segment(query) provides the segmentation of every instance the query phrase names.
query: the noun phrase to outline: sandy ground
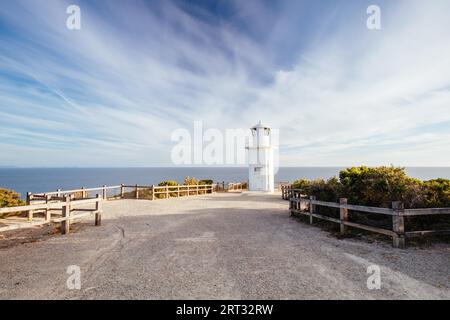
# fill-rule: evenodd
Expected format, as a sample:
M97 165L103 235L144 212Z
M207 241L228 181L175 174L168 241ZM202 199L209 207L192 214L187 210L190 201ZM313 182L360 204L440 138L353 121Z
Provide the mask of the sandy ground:
M328 232L289 217L287 203L278 196L261 196L244 194L219 194L157 201L133 200L110 201L104 204L103 226L93 227L93 218L86 222L77 224L73 233L65 236L55 234L43 237L34 242L15 244L10 240L7 245L0 246L0 299L269 299L450 299L450 248L439 243L428 249L394 249L387 243L371 243L358 239L338 240ZM69 265L78 265L81 270L81 290L67 290L66 281L69 276L66 272ZM368 265L378 265L381 269L381 290L367 289Z

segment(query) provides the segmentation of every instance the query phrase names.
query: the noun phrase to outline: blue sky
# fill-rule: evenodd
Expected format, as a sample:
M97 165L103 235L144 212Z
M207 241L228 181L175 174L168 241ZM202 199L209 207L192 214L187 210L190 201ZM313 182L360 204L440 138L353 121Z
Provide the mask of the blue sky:
M193 121L202 120L206 128L247 128L261 120L280 130L280 164L286 166L338 166L359 165L450 166L450 2L445 0L421 1L330 1L237 1L145 1L121 0L88 1L18 0L0 2L0 166L170 166L171 134L177 128L192 129ZM66 29L66 7L71 4L80 5L82 29L75 31ZM375 31L366 29L366 8L372 4L380 5L382 29Z

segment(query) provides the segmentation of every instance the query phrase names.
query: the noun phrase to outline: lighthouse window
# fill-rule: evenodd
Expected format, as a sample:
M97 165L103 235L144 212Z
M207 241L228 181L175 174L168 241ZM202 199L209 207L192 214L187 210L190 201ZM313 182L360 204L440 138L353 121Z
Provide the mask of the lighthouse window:
M260 172L261 170L261 168L259 167L255 167L254 170L254 172Z
M270 129L264 129L264 133L267 137L269 135Z

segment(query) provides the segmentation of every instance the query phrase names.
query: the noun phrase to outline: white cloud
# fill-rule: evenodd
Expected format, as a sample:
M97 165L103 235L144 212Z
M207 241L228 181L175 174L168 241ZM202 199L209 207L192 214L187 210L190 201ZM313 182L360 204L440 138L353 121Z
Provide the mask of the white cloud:
M60 1L24 2L0 5L0 19L16 27L22 38L12 38L0 34L0 69L35 81L17 84L0 77L0 123L5 124L0 129L1 144L0 165L19 163L23 165L170 165L170 132L179 127L192 128L194 120L203 120L207 127L224 128L248 127L260 119L281 130L281 165L348 165L353 164L450 165L450 129L433 131L433 124L450 123L450 21L447 17L450 7L447 1L405 1L382 9L383 27L381 31L367 31L364 19L350 18L344 20L334 12L320 22L325 26L335 26L331 34L324 33L324 29L303 31L311 41L298 52L291 68L279 68L274 61L274 52L282 56L285 48L276 46L277 38L287 37L294 41L303 35L297 30L290 31L283 18L289 10L288 4L275 20L265 41L257 40L230 24L212 24L194 18L167 2L162 2L163 10L151 10L140 2L105 3L101 13L88 6L82 6L82 30L76 32L65 30L65 3ZM270 17L270 10L260 6L253 12L251 4L236 4L240 18L255 22L260 17ZM252 23L252 33L269 26ZM24 11L25 18L12 13L18 7ZM349 18L360 12L349 6ZM27 157L31 149L35 156Z

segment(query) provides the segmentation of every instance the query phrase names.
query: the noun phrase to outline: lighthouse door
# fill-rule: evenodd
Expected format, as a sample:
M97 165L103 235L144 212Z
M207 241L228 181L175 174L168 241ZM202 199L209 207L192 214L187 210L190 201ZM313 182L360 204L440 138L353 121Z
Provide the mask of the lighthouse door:
M265 189L265 175L263 174L264 172L261 167L256 167L254 168L253 181L253 190L256 191L264 191Z

